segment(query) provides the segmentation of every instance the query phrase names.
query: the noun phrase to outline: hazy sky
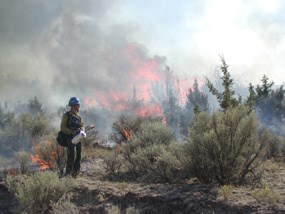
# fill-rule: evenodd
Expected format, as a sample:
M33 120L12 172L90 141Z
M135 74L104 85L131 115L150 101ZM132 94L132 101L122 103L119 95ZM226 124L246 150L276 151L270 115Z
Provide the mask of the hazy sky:
M132 93L133 86L142 84L146 81L143 72L151 70L159 71L164 65L168 65L175 73L184 76L196 77L201 79L205 76L212 78L216 67L220 62L219 55L223 55L230 66L230 71L233 77L246 85L250 82L257 85L264 74L278 84L283 84L285 75L283 71L285 67L285 1L281 0L145 0L62 0L55 1L38 0L0 0L0 92L2 101L19 100L26 100L36 96L46 105L50 106L66 104L71 96L78 96L82 98L110 95L113 91L122 92L122 96Z

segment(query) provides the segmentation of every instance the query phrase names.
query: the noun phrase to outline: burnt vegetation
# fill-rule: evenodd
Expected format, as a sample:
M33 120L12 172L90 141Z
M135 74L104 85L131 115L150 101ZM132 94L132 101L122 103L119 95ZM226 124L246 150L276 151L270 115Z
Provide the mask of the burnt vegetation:
M132 99L127 102L128 106L118 114L104 108L92 109L82 109L81 114L87 123L92 122L100 124L102 129L106 130L111 117L116 118L112 123L112 130L107 139L101 139L98 131L83 144L86 151L83 161L90 161L94 159L103 160L104 171L99 179L106 181L127 182L180 184L190 180L194 180L201 184L216 186L225 186L253 185L260 184L262 177L261 166L269 159L276 161L283 161L285 153L284 129L285 103L283 85L276 88L265 74L261 80L261 84L256 86L249 84L247 97L240 97L233 88L235 83L231 76L225 59L221 55L220 78L222 90L218 89L214 83L204 78L210 94L203 93L196 78L186 96L185 106L180 106L178 94L174 86L172 72L166 66L166 86L163 96L156 97L156 101L161 103L163 116L137 116L133 110L144 106L143 101L136 99L135 88ZM27 103L20 103L13 108L6 102L0 109L0 152L2 157L0 161L2 166L12 166L16 163L19 169L14 175L2 174L1 179L5 180L10 192L14 194L20 204L17 208L25 212L42 212L56 210L62 210L64 206L72 206L71 201L62 203L61 197L67 198L68 193L72 191L71 185L64 183L59 195L54 196L55 192L47 186L45 192L43 181L49 182L58 178L53 174L33 175L28 165L30 155L36 155L39 160L46 163L51 172L61 174L64 168L65 151L56 144L55 136L58 130L54 127L51 121L59 119L67 107L61 107L57 113L52 114L47 112L36 96ZM116 146L112 149L108 148L98 154L100 142L105 140L114 142ZM218 102L218 108L214 111L208 101L210 95L215 97ZM54 182L55 187L50 184L52 188L60 188L60 183ZM2 172L10 167L2 167ZM37 199L37 205L32 204ZM25 199L25 194L30 196ZM100 198L96 198L99 204Z

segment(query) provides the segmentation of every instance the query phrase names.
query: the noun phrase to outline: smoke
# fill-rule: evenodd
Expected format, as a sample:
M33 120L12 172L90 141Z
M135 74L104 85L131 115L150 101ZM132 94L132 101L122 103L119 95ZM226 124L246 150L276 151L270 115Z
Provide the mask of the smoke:
M94 104L102 103L108 96L127 99L131 96L135 85L139 99L148 99L147 92L151 86L151 81L161 81L164 65L168 64L174 72L197 78L210 77L219 61L218 54L223 54L230 68L233 77L238 77L240 84L249 83L258 84L264 73L278 84L282 79L282 70L284 66L284 45L283 36L284 23L280 14L284 6L280 0L245 2L241 0L233 3L224 0L184 1L179 2L159 0L155 2L135 1L98 0L94 1L62 0L53 2L41 0L1 0L0 5L0 78L1 100L11 102L30 99L36 96L50 111L55 111L57 107L66 105L70 97L77 96L82 100L93 100Z
M113 92L118 92L126 99L131 96L134 85L142 85L146 79L140 70L153 69L159 75L160 69L165 62L165 57L149 56L148 51L144 46L131 40L131 36L135 30L135 26L112 22L112 15L120 5L120 1L84 1L84 5L78 1L63 1L53 2L29 0L24 2L16 0L12 1L0 1L0 33L1 41L0 78L1 96L3 101L12 101L25 100L37 96L47 107L56 109L56 107L66 105L71 96L79 96L83 101L86 97L90 99L99 99L96 95L109 96ZM145 93L146 88L139 88L140 93Z

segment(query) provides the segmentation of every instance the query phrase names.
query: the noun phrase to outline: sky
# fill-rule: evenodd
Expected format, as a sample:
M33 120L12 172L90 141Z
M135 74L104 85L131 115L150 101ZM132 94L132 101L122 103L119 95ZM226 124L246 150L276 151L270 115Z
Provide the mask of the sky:
M221 64L220 55L224 56L231 74L235 81L246 86L250 83L259 84L263 74L278 85L284 83L285 51L285 0L230 0L97 0L60 0L56 1L36 0L0 0L0 94L2 102L27 101L35 96L50 109L66 105L70 97L77 96L87 104L94 105L105 102L108 98L119 99L132 96L134 86L142 98L146 98L146 94L149 89L149 81L162 81L163 71L166 65L177 75L192 80L196 78L203 82L205 76L212 80L216 75L216 68Z

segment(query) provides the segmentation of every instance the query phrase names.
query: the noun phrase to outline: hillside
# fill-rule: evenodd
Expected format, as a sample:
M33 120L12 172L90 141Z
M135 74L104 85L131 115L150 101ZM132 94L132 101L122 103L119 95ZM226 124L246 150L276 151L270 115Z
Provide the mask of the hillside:
M114 181L109 181L104 178L103 162L98 159L90 161L85 160L82 164L82 173L76 180L76 187L69 196L71 202L67 205L59 207L53 212L51 208L47 213L58 213L63 212L82 213L285 213L285 165L282 161L278 163L269 161L264 164L264 170L261 181L255 188L250 186L234 187L228 190L225 188L223 193L220 187L200 184L195 180L184 181L178 184L154 184L134 183ZM0 205L0 213L12 213L18 205L17 200L9 193L7 188L2 180L0 187L1 200Z

